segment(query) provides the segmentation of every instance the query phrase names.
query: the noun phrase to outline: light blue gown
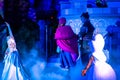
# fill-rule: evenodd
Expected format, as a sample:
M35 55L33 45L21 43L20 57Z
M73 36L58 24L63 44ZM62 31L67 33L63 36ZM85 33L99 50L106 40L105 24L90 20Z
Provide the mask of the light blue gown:
M7 49L8 53L5 54L4 61L4 67L2 75L2 80L30 80L26 72L25 71L25 70L21 62L18 51L17 50L10 53L9 54L9 48L8 51Z

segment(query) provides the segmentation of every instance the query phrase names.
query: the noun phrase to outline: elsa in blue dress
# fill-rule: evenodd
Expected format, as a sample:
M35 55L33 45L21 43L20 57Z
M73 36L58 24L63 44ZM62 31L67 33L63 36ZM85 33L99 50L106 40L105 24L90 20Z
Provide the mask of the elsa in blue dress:
M2 80L29 80L28 76L25 71L23 65L22 67L22 63L21 63L18 51L16 48L16 44L14 38L10 36L9 37L8 35L7 40L8 47L5 53L4 62L4 67L2 75Z
M104 51L103 53L103 48L105 43L102 35L98 33L96 35L95 33L95 38L96 39L92 40L92 44L94 48L94 51L91 56L88 63L84 69L82 71L82 76L84 77L85 75L86 79L84 80L116 80L116 75L113 69L106 61L107 61L107 56L106 58Z

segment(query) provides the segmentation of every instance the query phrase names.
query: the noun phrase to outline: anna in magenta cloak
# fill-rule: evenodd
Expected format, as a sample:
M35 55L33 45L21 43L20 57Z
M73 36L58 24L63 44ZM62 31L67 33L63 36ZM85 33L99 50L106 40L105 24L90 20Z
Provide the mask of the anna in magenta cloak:
M64 18L60 18L59 20L59 24L57 29L55 35L56 42L58 47L60 47L61 50L60 55L61 67L66 68L68 68L75 65L76 60L78 56L78 47L77 40L77 36L73 31L71 27L67 25L65 25L66 21L66 19Z

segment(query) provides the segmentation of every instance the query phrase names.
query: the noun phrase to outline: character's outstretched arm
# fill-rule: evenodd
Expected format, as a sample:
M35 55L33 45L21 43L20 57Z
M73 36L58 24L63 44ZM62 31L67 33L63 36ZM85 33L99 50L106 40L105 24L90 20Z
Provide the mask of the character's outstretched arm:
M90 58L88 63L86 67L82 70L82 76L85 76L87 71L91 65L94 59L94 57L92 55L91 58Z

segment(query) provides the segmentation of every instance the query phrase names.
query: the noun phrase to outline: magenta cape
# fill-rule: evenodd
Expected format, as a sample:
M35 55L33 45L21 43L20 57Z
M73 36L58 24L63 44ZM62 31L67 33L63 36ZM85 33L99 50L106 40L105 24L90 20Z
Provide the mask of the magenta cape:
M76 59L78 56L78 47L77 40L77 36L73 31L70 26L61 26L57 28L55 35L55 37L57 44L62 50L70 52L73 59L73 60L77 60Z

